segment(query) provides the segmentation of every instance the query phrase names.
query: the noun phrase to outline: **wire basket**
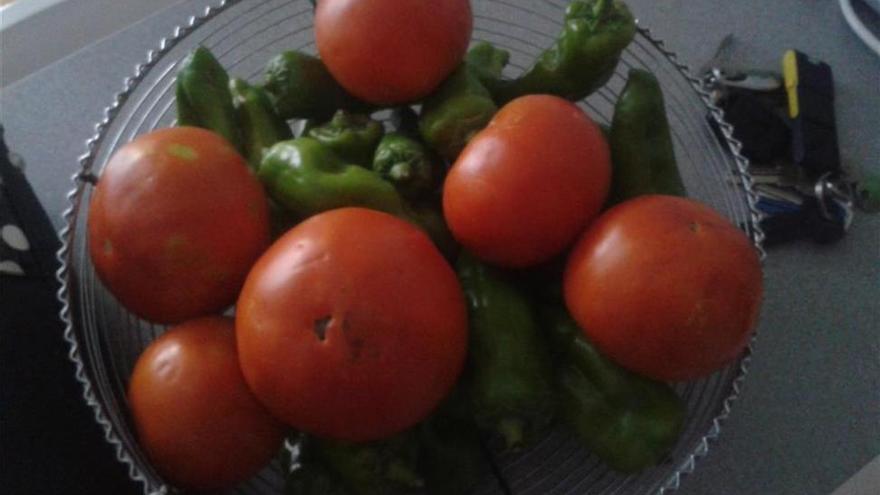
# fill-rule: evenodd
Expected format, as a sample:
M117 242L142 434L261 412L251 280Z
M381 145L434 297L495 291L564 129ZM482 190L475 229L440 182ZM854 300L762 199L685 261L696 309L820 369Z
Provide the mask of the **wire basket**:
M151 51L104 113L81 159L62 232L63 248L59 251L62 311L67 327L65 335L85 397L119 461L127 465L131 479L142 483L145 495L175 493L151 467L135 438L125 394L128 379L140 352L165 329L138 319L121 307L97 279L86 248L86 219L94 181L114 151L140 134L174 124L174 76L183 58L199 44L209 48L232 76L258 81L268 59L286 49L315 53L312 6L305 0L227 0L190 19ZM648 30L641 27L606 86L579 104L598 122L608 123L630 67L652 70L662 85L678 164L689 196L714 207L749 234L763 258L761 230L746 159L739 154L740 145L731 138L731 130L696 78ZM524 454L502 460L499 472L513 494L647 495L668 493L677 489L683 476L693 471L697 459L705 455L738 396L750 359L750 347L734 363L706 378L675 386L688 405L684 431L666 462L632 477L615 474L563 431L552 433ZM474 41L485 40L510 51L511 57L505 75L516 76L545 48L552 44L561 28L566 0L474 0ZM284 476L278 459L251 480L223 493L263 495L281 493ZM501 493L497 484L487 481L475 491L480 494ZM715 123L728 143L720 144L709 122Z

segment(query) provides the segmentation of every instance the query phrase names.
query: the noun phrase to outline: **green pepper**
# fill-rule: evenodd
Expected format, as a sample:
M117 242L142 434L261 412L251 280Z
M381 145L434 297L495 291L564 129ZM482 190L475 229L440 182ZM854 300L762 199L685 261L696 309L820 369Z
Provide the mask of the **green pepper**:
M462 387L457 387L429 418L418 425L417 432L421 448L419 459L419 471L425 479L427 493L431 495L464 495L470 492L491 470L487 454L481 444L479 431L473 421L473 416Z
M351 495L340 479L315 454L314 439L308 435L296 434L292 440L296 445L297 457L293 459L293 452L285 445L281 452L281 464L285 480L283 494L288 495Z
M425 481L417 471L418 467L420 446L415 432L410 430L386 439L365 443L353 443L324 439L314 439L315 456L333 472L347 489L356 495L387 495L393 493L419 490L425 488Z
M313 462L302 462L297 465L285 476L284 495L348 495L351 493L345 487L328 468L319 463Z
M534 65L517 79L495 82L493 95L499 104L527 94L552 94L574 101L583 99L606 83L613 74L621 54L635 36L636 28L635 21L626 4L619 0L575 0L566 7L564 27L553 46L546 50L539 56Z
M431 239L440 252L449 260L455 260L459 252L460 247L452 235L446 223L442 213L442 208L438 201L425 201L408 206L401 217L409 221L422 229Z
M379 143L375 151L372 163L373 170L390 182L394 184L405 197L413 199L426 197L439 188L443 173L442 166L422 143L417 140L398 133L392 133L384 137Z
M264 87L269 94L280 116L288 120L297 118L325 120L331 117L337 110L342 109L358 112L368 112L371 107L351 95L339 85L319 58L296 51L286 51L270 59L265 70Z
M453 161L472 137L486 126L498 109L489 92L466 64L462 64L437 90L424 101L419 122L420 133L425 142L446 160Z
M176 77L177 124L181 126L192 126L204 128L215 132L223 137L239 151L243 151L239 127L229 87L229 75L208 49L200 46L185 59Z
M383 125L365 115L349 113L339 109L334 115L332 119L325 124L309 130L308 136L319 141L334 152L337 156L347 163L355 164L367 167L372 163L375 150L384 133Z
M542 307L541 318L548 331L556 365L561 414L587 448L614 469L628 474L655 465L666 456L675 444L682 429L685 413L684 403L667 384L650 380L623 369L606 358L587 340L576 323L560 305Z
M462 253L457 264L457 270L468 305L469 313L469 359L470 375L467 385L476 423L502 451L518 451L534 440L553 422L555 409L553 372L547 348L538 326L534 309L528 298L497 271L481 263L467 253Z
M292 132L286 121L279 116L264 90L259 87L250 85L245 81L234 77L229 84L233 105L236 110L242 138L245 156L253 169L257 171L265 150L278 142L292 138Z
M400 215L404 212L404 203L394 187L372 171L356 165L346 164L327 147L314 138L304 137L277 143L265 154L257 175L266 188L270 197L290 212L302 219L323 211L346 206L361 206Z
M616 203L644 194L661 194L685 196L685 189L677 167L669 125L665 111L663 93L657 80L651 72L633 68L629 73L628 80L616 103L609 136L613 169L610 202Z
M327 210L349 206L359 206L386 212L408 221L425 231L442 252L448 256L457 249L438 209L432 206L408 205L391 183L386 181L374 172L357 165L347 164L322 143L311 137L303 137L277 143L265 153L257 174L272 201L284 211L275 213L282 228L290 218L302 219Z
M464 60L468 66L478 78L483 85L493 94L498 90L497 85L502 78L503 69L508 65L510 55L508 51L495 47L491 43L484 41L478 41L469 49Z
M308 137L311 130L320 126L322 122L320 122L315 119L302 119L298 124L298 131L296 137Z

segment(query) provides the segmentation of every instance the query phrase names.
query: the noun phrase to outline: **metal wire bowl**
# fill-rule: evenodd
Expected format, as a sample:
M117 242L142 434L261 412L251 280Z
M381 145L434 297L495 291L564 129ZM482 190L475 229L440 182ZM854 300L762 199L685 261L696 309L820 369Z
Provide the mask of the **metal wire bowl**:
M119 461L127 465L132 479L142 484L145 495L173 493L147 461L134 436L125 396L128 377L140 352L165 329L140 320L123 309L98 281L87 252L85 229L93 184L111 154L121 145L150 130L172 125L174 118L174 79L178 63L199 44L210 48L232 75L257 81L269 57L291 48L314 53L312 6L306 0L221 0L218 6L206 8L201 16L193 17L151 51L107 109L81 159L62 233L63 247L59 250L62 316L67 325L65 335L84 394ZM762 240L747 161L739 153L739 144L731 138L731 130L700 84L663 44L642 27L607 86L580 104L599 122L609 123L615 102L631 67L648 68L657 76L664 91L677 159L689 196L709 204L745 230L763 256ZM677 490L683 476L694 470L696 460L706 454L738 396L750 359L750 348L735 362L703 380L680 384L675 388L687 402L686 426L677 445L666 463L631 477L616 475L563 431L553 433L523 455L502 460L500 472L513 494L662 494ZM474 40L487 40L511 52L507 75L514 76L526 68L540 51L551 44L561 28L566 0L473 0L475 19ZM244 494L280 494L283 480L280 462L276 460L256 477L227 493ZM724 147L714 136L708 120L716 122L727 141ZM477 489L478 493L500 493L496 484L488 482Z

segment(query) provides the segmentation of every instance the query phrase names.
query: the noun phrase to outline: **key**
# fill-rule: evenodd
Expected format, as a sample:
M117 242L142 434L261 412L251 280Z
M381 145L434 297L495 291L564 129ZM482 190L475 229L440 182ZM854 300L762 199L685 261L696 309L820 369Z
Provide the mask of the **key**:
M820 244L829 244L839 240L845 236L847 228L846 213L843 208L838 206L832 207L835 215L830 219L824 216L815 198L808 198L799 210L777 213L766 217L759 223L765 234L764 244L767 248L799 240L809 239Z

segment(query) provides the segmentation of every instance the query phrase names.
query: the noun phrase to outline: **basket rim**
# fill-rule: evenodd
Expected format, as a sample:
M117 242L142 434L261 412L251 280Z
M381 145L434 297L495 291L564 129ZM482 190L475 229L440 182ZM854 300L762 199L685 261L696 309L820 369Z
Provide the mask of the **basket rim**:
M103 110L103 118L94 126L95 132L85 143L86 150L78 159L79 168L72 176L73 187L66 195L68 204L62 215L63 226L59 232L61 247L55 255L60 265L55 275L60 285L56 295L61 305L59 315L65 327L63 336L69 347L68 358L76 367L75 377L82 387L82 398L93 411L94 419L103 430L105 441L113 447L117 461L126 466L131 480L142 484L144 495L166 495L175 491L163 482L158 487L135 461L122 442L95 391L80 350L81 344L76 335L71 311L70 284L71 269L68 261L74 228L82 194L87 183L93 183L96 179L92 172L98 148L122 106L150 70L163 56L200 26L242 0L219 0L218 4L206 6L201 14L190 16L186 23L175 26L172 35L161 38L157 48L148 51L145 62L135 65L134 75L124 78L122 90L114 95L112 103ZM764 234L759 223L764 216L756 207L758 199L749 170L749 160L741 154L742 144L733 137L733 126L725 121L723 110L714 104L702 80L694 76L689 66L679 61L677 54L665 46L665 42L637 21L637 34L643 37L673 64L702 100L709 114L720 130L736 165L748 207L750 220L747 230L762 263L767 256L763 246ZM723 399L721 409L711 421L709 429L656 491L655 495L666 495L679 489L683 478L694 472L697 462L708 454L710 445L718 440L724 423L729 417L734 402L739 398L751 362L755 341L754 335L736 363L739 367L731 383L731 392Z

